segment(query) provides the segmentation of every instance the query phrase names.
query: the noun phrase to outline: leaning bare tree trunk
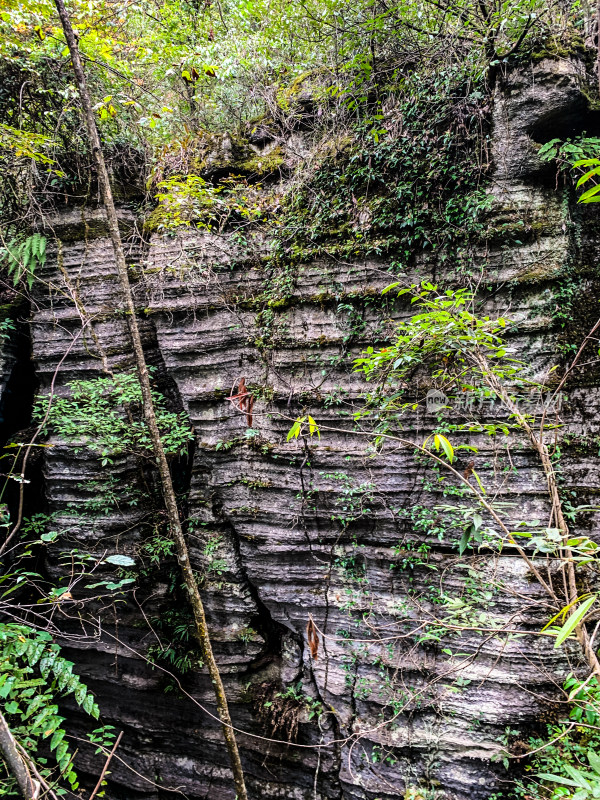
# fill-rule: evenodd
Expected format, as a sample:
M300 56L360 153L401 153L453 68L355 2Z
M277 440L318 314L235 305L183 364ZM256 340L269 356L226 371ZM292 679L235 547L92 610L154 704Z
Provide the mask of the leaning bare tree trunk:
M179 516L171 475L156 420L148 372L139 331L114 202L89 94L87 88L83 66L76 39L63 0L55 0L72 61L87 130L98 172L99 183L114 251L129 330L132 342L142 395L145 419L147 423L158 468L171 534L175 543L180 567L188 593L194 616L196 632L214 689L218 711L228 752L238 800L248 800L241 762L223 685L217 664L214 657L207 627L204 609L196 581L192 572L187 545Z
M16 780L20 793L25 800L38 800L40 789L40 784L32 779L27 766L18 751L16 742L1 711L0 712L0 751L8 769Z

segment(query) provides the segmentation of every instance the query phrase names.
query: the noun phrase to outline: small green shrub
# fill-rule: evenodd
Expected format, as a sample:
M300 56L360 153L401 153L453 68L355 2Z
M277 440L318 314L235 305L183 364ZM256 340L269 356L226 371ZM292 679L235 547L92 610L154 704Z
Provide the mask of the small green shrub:
M100 454L103 466L110 464L115 456L126 452L147 457L153 451L150 435L142 415L142 394L137 377L132 373L124 373L112 377L74 381L68 384L71 396L65 397L38 396L34 408L34 420L41 421L46 418L45 431L55 433L73 442L84 444ZM172 456L186 453L188 444L193 438L193 433L185 417L166 410L164 398L157 392L153 392L157 420L166 454Z

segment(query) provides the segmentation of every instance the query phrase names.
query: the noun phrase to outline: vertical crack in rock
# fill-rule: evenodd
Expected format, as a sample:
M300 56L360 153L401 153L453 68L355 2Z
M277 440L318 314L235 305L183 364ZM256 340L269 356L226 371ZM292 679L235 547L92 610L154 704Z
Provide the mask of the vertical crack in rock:
M0 404L0 446L4 446L17 432L28 428L31 422L32 407L38 384L32 359L32 345L28 322L26 320L29 310L27 305L21 303L15 308L14 321L15 328L10 331L2 349L2 368Z
M10 309L9 317L14 327L7 332L1 349L0 384L0 449L12 442L28 444L35 430L31 423L33 404L38 387L38 382L32 357L32 342L28 318L30 310L28 303L18 302ZM24 498L24 516L29 516L45 507L42 471L42 458L40 450L34 447L28 458L27 483L23 484ZM12 520L16 519L19 502L19 490L21 485L14 481L7 481L4 500L8 505ZM15 464L15 470L19 472L21 460L20 457ZM11 462L5 461L5 467Z
M259 592L248 576L241 553L239 538L232 523L226 520L226 524L229 530L228 538L231 543L235 561L242 585L246 587L252 602L256 609L256 615L250 618L250 626L258 632L265 642L264 650L257 657L257 661L253 662L252 667L257 668L263 660L281 657L282 647L282 638L285 632L290 633L285 627L273 619L266 605L262 602ZM224 516L217 497L213 494L213 512L216 519ZM296 636L295 631L291 633L301 647L301 640Z

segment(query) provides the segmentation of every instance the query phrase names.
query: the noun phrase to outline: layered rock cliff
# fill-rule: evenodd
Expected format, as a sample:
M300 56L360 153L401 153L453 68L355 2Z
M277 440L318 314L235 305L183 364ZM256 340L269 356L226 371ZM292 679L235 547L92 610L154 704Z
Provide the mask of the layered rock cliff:
M577 662L576 646L560 651L538 636L510 637L515 626L538 631L547 621L540 591L518 554L457 556L455 531L440 532L419 523L419 510L438 503L429 485L430 470L409 451L389 446L377 455L352 429L351 404L365 388L351 361L367 345L389 336L392 321L410 314L409 305L379 299L391 276L387 257L321 258L292 266L285 302L270 304L266 315L261 299L280 277L264 264L270 233L262 227L246 238L194 229L146 240L131 210L120 211L148 355L157 384L173 410L188 414L195 434L192 448L172 464L187 517L194 567L200 575L214 646L232 708L251 797L307 799L427 797L488 799L508 776L498 756L506 728L524 733L555 713L556 685ZM67 550L131 554L138 564L137 588L98 607L96 625L78 602L87 593L81 582L57 611L71 658L98 698L104 720L124 732L119 759L112 762L108 798L234 798L209 682L191 642L173 632L185 622L185 599L165 560L161 567L149 555L161 521L151 469L125 454L106 462L86 444L51 435L43 457L43 492L54 527L67 532L47 552L47 569L56 577L72 568L60 553ZM593 211L576 210L568 188L557 188L555 170L538 159L539 146L553 137L595 132L596 113L589 108L583 60L547 58L512 71L498 82L492 110L489 230L474 257L474 271L488 307L520 322L510 342L517 356L543 374L592 325L596 316L598 228ZM35 372L41 391L67 395L69 382L133 367L123 317L118 315L118 281L101 211L77 207L46 219L49 259L35 291L29 319ZM597 373L592 363L560 412L569 436L562 463L564 485L584 503L596 493ZM532 453L515 443L508 470L505 452L486 437L476 437L478 474L521 509L546 516L543 476ZM474 629L457 638L449 654L418 633L420 621L431 620L441 593L462 598L477 593L480 611L508 634L491 638ZM308 409L322 427L321 439L285 440L293 420ZM252 425L228 398L243 376L255 398ZM79 762L97 773L101 760L82 744ZM312 656L305 631L310 618L319 630L318 652ZM433 419L419 413L411 435L426 437ZM418 258L411 278L431 277ZM112 492L104 508L93 500ZM7 350L5 373L16 358Z

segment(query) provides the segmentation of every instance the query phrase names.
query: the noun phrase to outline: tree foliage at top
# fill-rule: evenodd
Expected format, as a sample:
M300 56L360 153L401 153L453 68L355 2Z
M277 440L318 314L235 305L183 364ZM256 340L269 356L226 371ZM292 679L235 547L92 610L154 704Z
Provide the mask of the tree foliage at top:
M201 3L190 0L142 0L132 3L121 0L73 0L70 9L89 80L108 163L115 176L142 185L153 165L176 140L184 147L201 131L250 130L261 115L289 120L302 97L304 80L310 76L312 94L329 107L328 121L348 115L372 118L388 93L400 91L407 77L425 69L439 74L456 64L467 65L474 81L488 77L511 56L525 51L533 42L580 28L585 22L572 13L568 21L560 5L539 0L442 0L414 0L389 4L379 0L306 0L300 4L282 0L235 0ZM64 38L51 0L7 1L0 12L0 157L6 175L11 177L0 198L0 212L6 220L32 213L31 189L35 185L38 196L58 202L87 195L96 187Z

